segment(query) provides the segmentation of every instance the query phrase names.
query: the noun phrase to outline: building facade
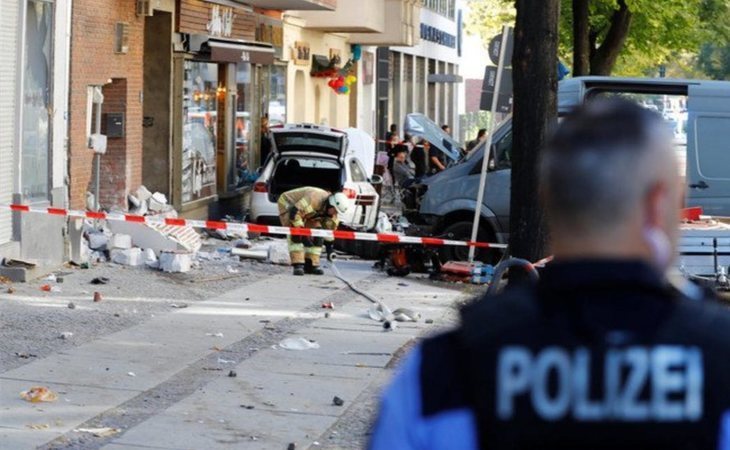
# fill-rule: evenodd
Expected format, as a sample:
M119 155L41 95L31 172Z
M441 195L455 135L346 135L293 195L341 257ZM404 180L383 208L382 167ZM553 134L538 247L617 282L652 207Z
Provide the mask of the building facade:
M420 17L417 30L418 40L411 46L399 46L379 47L376 54L378 83L377 94L377 132L379 137L384 137L390 123L396 123L400 130L405 117L408 113L415 112L423 113L437 123L451 126L453 135L458 137L459 94L461 79L459 68L462 30L461 13L457 6L456 0L425 0L419 11Z
M0 33L5 47L0 57L0 204L23 203L32 205L65 207L67 203L67 139L69 46L71 6L70 0L0 0ZM59 264L66 254L64 235L66 222L61 218L1 211L0 216L0 258L31 260L41 265Z

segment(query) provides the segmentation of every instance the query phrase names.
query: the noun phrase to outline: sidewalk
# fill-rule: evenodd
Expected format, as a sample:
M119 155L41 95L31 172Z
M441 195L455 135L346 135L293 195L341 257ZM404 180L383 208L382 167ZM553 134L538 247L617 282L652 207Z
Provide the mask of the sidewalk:
M368 263L339 263L343 274L393 307L410 307L436 323L403 324L394 332L383 332L378 324L367 317L369 302L344 289L340 281L327 276L318 278L277 275L212 299L154 318L142 324L1 374L0 379L0 439L7 448L31 448L55 441L43 448L176 449L255 448L283 448L295 441L301 449L313 444L348 408L392 358L394 352L426 329L434 329L447 315L459 292L412 280L400 280L372 274ZM60 394L56 403L32 404L20 400L17 393L34 385L46 385ZM317 341L320 349L293 351L270 347L285 337L300 337ZM104 439L71 431L84 423L84 427L107 426L122 428L122 434ZM322 301L334 301L336 308L327 319L320 305ZM331 399L336 395L346 400L344 406L334 406ZM236 378L227 377L229 370L236 370ZM49 426L43 429L31 429L31 425Z

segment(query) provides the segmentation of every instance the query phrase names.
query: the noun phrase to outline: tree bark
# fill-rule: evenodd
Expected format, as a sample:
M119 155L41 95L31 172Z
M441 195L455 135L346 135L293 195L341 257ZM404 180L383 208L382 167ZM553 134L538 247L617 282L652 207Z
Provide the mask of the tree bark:
M523 258L533 262L545 257L546 226L543 211L538 200L538 187L537 166L540 154L549 131L556 122L557 110L557 74L558 28L560 0L516 0L517 13L513 62L513 85L514 95L512 167L511 180L510 250L512 256ZM519 279L521 271L512 271L511 280Z
M590 34L589 11L589 0L572 0L573 34L573 76L583 76L590 74L591 45Z
M627 5L625 0L617 0L619 8L613 14L611 20L609 29L600 47L596 48L591 58L591 75L610 75L623 48L630 28L632 14Z

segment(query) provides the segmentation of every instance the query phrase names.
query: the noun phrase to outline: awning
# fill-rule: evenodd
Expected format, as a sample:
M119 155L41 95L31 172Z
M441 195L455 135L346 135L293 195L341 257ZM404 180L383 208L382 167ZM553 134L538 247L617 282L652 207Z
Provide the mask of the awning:
M463 78L459 75L453 74L429 74L426 82L433 83L459 83L463 82Z
M212 39L207 41L206 46L210 52L210 60L218 62L228 62L235 63L248 62L253 64L270 65L274 63L274 50L273 46L267 44L249 43L230 41L214 40Z

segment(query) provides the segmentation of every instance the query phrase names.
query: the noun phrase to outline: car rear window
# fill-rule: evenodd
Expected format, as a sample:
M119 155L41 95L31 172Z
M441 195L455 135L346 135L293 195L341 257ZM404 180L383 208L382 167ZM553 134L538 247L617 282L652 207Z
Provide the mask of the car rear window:
M274 137L275 143L277 148L280 153L295 151L305 151L323 153L334 156L340 156L343 138L316 133L300 132L275 132Z

